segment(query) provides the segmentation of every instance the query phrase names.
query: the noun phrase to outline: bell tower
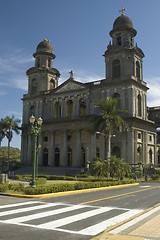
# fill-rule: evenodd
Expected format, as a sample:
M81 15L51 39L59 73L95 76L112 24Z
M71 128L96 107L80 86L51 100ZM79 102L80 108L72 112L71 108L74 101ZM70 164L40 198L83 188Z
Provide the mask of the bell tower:
M59 71L55 68L53 68L53 61L56 57L53 52L53 48L49 41L50 40L44 39L43 41L38 44L36 51L33 55L35 59L35 66L29 69L26 73L28 76L28 93L31 95L39 94L40 92L49 91L58 87L58 82L60 75Z
M110 32L111 40L104 55L105 59L106 75L106 82L115 86L113 91L118 94L120 99L126 99L121 101L121 106L127 110L130 117L137 117L143 119L147 119L147 114L146 97L148 88L147 88L146 84L143 80L143 63L142 58L143 60L144 55L143 51L134 43L135 41L134 39L137 33L137 31L133 28L133 24L129 17L125 16L124 12L125 8L122 8L120 16L115 20L113 24L113 28Z
M106 70L106 78L109 79L113 78L113 81L124 80L128 80L128 78L133 78L137 81L141 81L143 80L143 76L142 71L143 73L142 61L144 54L141 49L137 47L137 43L135 47L134 41L135 35L136 37L137 31L133 28L133 24L129 17L128 17L124 15L124 8L122 8L121 13L122 11L121 16L120 16L114 21L113 28L110 32L110 35L112 39L112 43L110 42L104 55L105 56Z

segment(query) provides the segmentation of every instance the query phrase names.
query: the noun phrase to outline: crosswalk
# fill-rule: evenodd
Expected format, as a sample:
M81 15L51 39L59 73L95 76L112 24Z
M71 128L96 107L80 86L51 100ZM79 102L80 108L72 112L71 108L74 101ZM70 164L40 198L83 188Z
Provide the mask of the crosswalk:
M15 224L21 226L27 226L35 228L52 230L65 232L90 236L94 236L100 233L106 229L106 228L131 217L136 214L143 210L137 209L131 209L114 207L106 206L106 207L86 205L77 205L69 204L61 202L50 203L38 201L29 201L25 202L0 206L0 222L8 224Z

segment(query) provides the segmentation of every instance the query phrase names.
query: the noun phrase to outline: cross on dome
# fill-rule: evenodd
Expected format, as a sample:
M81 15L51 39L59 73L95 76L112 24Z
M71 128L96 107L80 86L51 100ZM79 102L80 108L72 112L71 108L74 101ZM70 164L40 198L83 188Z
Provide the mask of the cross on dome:
M122 7L121 10L118 11L121 12L121 15L125 15L124 12L125 10L126 12L126 8Z

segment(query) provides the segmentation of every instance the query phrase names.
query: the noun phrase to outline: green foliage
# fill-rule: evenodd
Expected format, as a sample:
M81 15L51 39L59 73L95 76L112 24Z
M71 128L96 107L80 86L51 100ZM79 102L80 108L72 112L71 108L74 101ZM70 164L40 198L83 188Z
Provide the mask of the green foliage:
M156 175L157 173L160 177L160 168L155 168Z
M125 184L133 183L136 182L132 179L126 179L128 180L118 181L112 181L100 182L102 181L96 182L82 182L71 184L61 184L45 185L37 186L36 188L28 187L24 189L24 193L27 195L32 195L43 194L52 193L68 191L78 190L85 189L93 188L106 187L114 185Z
M108 172L110 172L110 175L113 177L117 177L122 178L126 176L129 176L131 172L131 168L129 164L124 162L123 159L119 158L116 156L111 155L111 156L107 161L103 161L99 158L95 158L91 166L91 174L95 176L101 177L103 176L107 176Z
M40 177L42 178L37 178L36 181L36 186L39 185L43 185L47 183L47 179L45 178L44 178ZM32 181L30 181L30 185L32 185Z
M116 177L116 176L120 178L122 178L126 176L129 176L131 172L131 166L127 163L123 161L124 160L120 158L115 155L111 155L110 159L109 157L110 165L110 173L112 177Z
M8 184L4 183L5 184L0 184L0 192L6 192L8 189Z
M139 178L143 176L143 169L141 168L136 168L135 172L135 176Z
M159 174L152 174L151 176L152 180L158 180L160 176Z
M101 113L101 114L95 116L92 120L93 124L94 122L94 127L93 127L95 131L99 131L101 132L103 131L112 132L113 128L118 127L122 127L126 125L125 121L120 117L121 114L125 112L126 112L126 110L121 108L118 108L117 104L117 100L115 98L107 97L105 101L103 98L100 102L95 105L95 107L100 109Z
M19 192L24 191L25 187L24 189L24 183L3 183L5 184L0 184L0 192L6 192L8 190L13 190Z
M96 157L93 162L91 166L91 174L95 176L101 177L102 176L106 176L107 170L107 166L106 162L102 161L100 158Z
M10 162L12 166L13 164L14 163L20 163L20 159L21 151L17 148L10 147ZM0 156L0 164L2 164L7 163L8 157L8 147L1 147Z

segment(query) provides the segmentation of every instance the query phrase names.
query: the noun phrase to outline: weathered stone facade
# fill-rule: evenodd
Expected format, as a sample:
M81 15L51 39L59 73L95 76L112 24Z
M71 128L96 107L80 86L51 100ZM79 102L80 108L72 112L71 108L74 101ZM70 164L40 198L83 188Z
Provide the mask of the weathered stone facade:
M30 68L27 72L28 78L28 94L24 95L23 100L22 163L28 165L32 164L32 147L33 141L30 131L29 117L33 114L36 118L41 117L43 120L42 131L39 137L39 143L41 147L39 154L39 165L58 168L76 169L80 171L86 167L88 161L91 163L96 155L104 159L106 155L105 144L105 139L103 135L97 135L92 132L92 125L90 121L92 115L99 114L99 110L94 107L101 99L106 99L107 96L116 98L120 107L124 108L128 111L124 116L130 130L123 132L114 132L115 136L111 140L111 148L112 154L116 154L124 159L129 163L136 164L140 162L158 164L156 123L148 119L146 98L148 88L146 84L143 80L143 68L142 59L144 55L141 49L134 44L134 38L137 34L130 19L123 14L115 20L112 31L110 33L112 40L108 46L104 54L106 66L106 75L105 79L87 83L83 83L76 81L73 77L73 72L71 71L69 79L58 87L58 82L60 75L59 71L53 67L53 61L55 57L52 46L46 39L38 45L36 51L33 55L35 58L35 67Z

